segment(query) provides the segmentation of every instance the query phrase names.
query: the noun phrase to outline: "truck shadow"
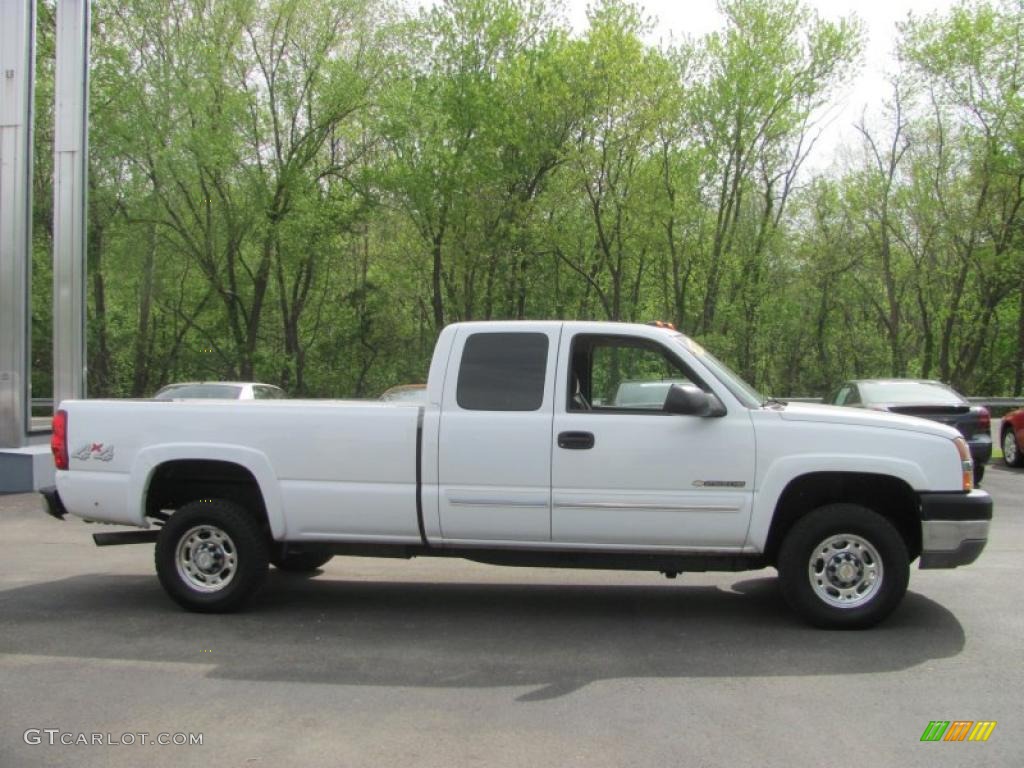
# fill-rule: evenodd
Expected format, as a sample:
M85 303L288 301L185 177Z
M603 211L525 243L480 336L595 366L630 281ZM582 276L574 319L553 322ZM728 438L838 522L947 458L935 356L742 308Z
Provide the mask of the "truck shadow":
M169 602L152 576L84 576L0 591L0 614L7 629L0 635L0 653L210 664L212 676L243 680L424 687L527 687L519 701L543 700L566 695L594 681L615 678L686 678L857 674L902 670L930 660L955 656L965 647L965 631L952 613L934 601L911 591L891 619L870 632L826 632L803 626L783 605L773 577L739 580L730 590L709 586L623 586L340 581L300 578L274 572L253 611L215 617L186 613Z

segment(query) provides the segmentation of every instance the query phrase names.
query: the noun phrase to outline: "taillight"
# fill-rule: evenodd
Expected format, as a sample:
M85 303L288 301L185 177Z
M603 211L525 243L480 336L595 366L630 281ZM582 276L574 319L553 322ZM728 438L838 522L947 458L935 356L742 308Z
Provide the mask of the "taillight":
M964 492L973 490L973 462L968 445L963 437L956 437L954 442L958 451L961 464L962 478L962 488Z
M68 419L66 411L62 410L58 410L55 414L52 421L52 427L51 448L54 458L55 467L59 470L67 470L69 467L69 456L67 446L67 425Z
M976 434L987 434L990 432L991 424L991 418L990 413L987 408L980 406L977 408L978 422L977 430Z

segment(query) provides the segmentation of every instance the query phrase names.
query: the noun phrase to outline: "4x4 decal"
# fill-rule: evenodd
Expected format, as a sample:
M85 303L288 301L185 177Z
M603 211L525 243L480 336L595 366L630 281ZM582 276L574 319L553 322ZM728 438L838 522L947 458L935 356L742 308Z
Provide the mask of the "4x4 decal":
M107 462L111 461L114 457L114 446L100 443L88 443L83 445L71 454L75 458L84 461L91 459Z

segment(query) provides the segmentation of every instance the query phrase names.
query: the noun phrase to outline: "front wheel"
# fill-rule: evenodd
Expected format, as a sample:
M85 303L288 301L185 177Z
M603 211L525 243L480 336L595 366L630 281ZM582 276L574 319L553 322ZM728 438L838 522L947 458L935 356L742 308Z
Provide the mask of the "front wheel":
M155 565L160 582L171 598L188 610L211 613L231 612L242 606L264 581L268 568L268 546L266 537L258 521L242 507L231 501L214 499L206 501L194 501L186 504L171 516L160 532L155 549Z
M864 628L874 625L890 614L904 597L909 579L909 554L902 536L888 520L870 509L856 504L833 504L818 508L796 522L787 534L780 549L777 564L782 594L791 607L808 623L823 628Z

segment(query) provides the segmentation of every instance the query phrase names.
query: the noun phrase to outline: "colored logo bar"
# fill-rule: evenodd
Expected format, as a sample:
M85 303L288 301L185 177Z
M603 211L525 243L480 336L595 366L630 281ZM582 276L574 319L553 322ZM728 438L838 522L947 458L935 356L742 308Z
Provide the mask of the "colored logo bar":
M988 741L998 721L929 721L919 741Z

